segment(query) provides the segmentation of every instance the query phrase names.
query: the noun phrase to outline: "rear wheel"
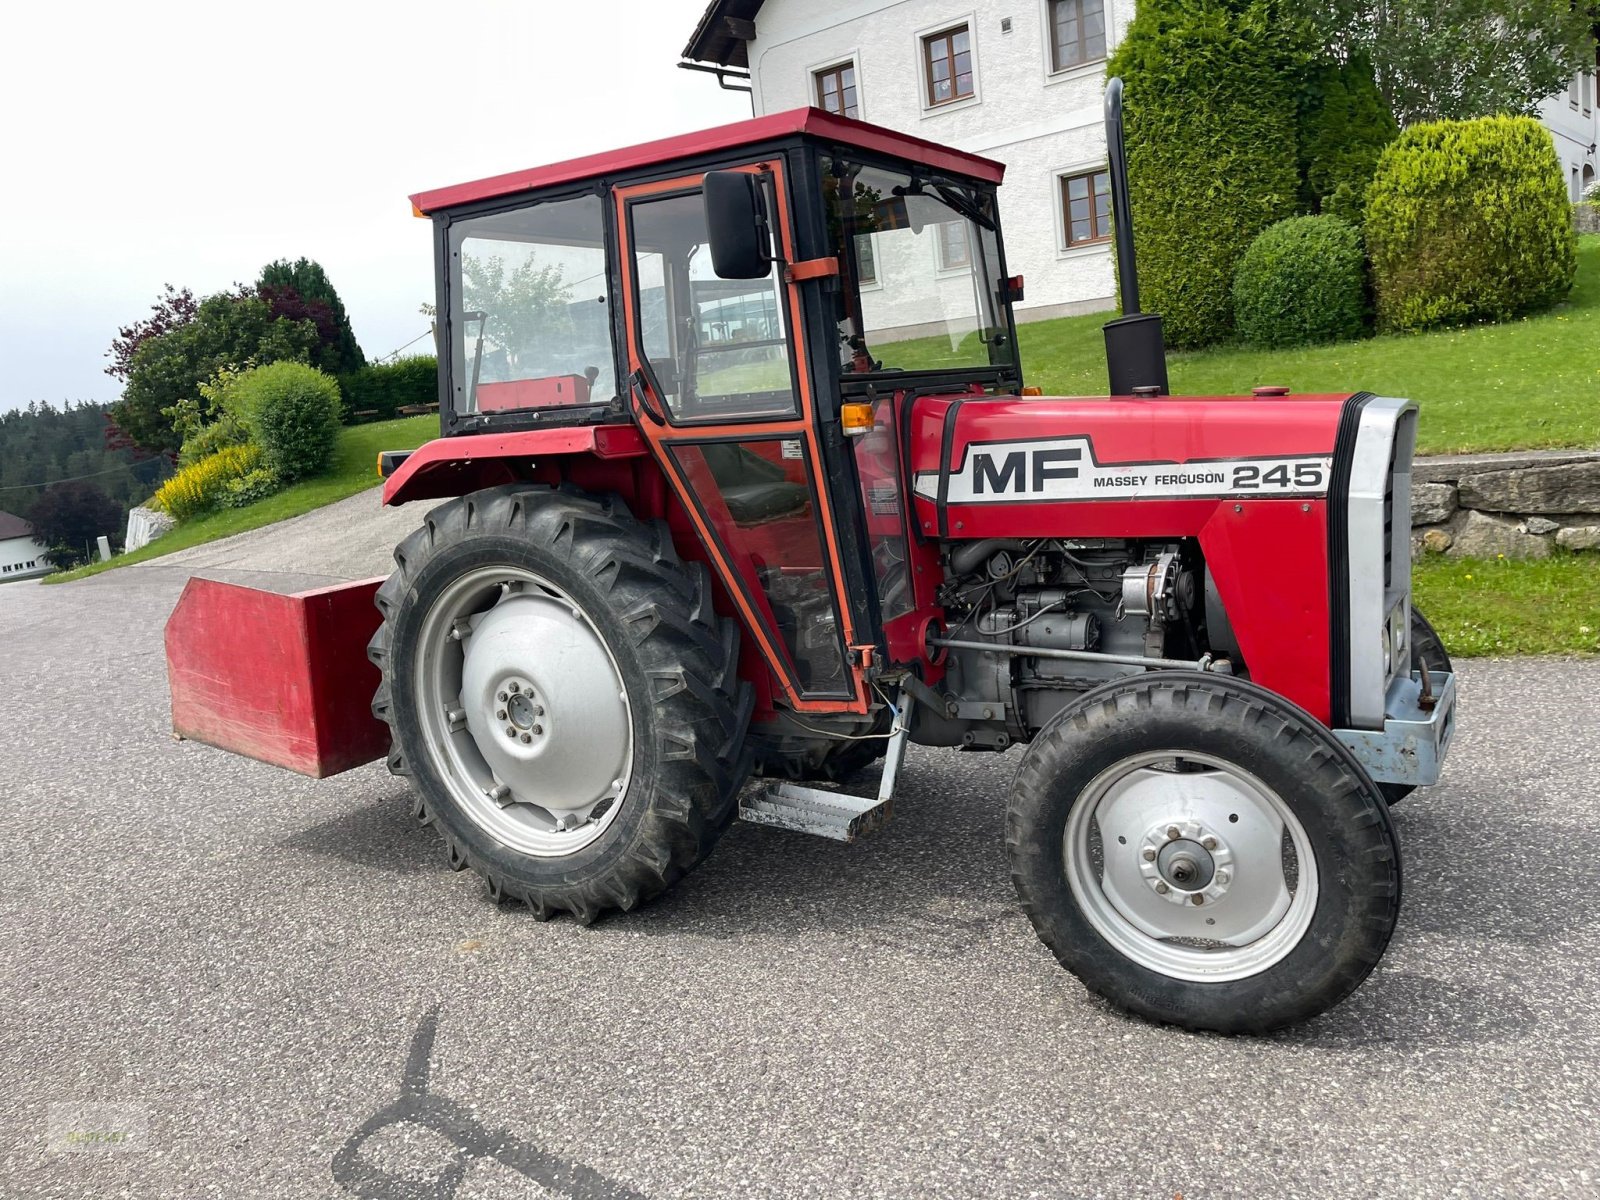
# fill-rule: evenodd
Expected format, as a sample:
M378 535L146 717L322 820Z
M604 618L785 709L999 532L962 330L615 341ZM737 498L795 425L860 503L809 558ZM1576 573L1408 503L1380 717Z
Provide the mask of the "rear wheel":
M750 761L742 743L751 708L750 689L736 678L737 627L713 613L704 568L680 563L665 529L635 522L620 502L522 484L475 493L437 508L396 551L397 569L376 595L384 620L368 651L384 675L373 710L392 727L391 771L413 777L417 818L440 828L452 867L477 870L493 895L523 902L542 916L565 910L586 921L611 908L628 909L665 889L706 855L729 820Z
M1411 610L1410 630L1411 652L1411 667L1414 672L1424 667L1430 672L1454 673L1451 660L1438 634L1424 616L1413 606ZM1415 790L1414 786L1388 783L1379 783L1379 788L1388 804L1395 804Z
M1339 1002L1358 986L1382 956L1397 918L1400 889L1399 851L1385 805L1350 753L1308 714L1257 686L1217 676L1163 672L1106 685L1059 713L1031 744L1015 779L1007 820L1007 842L1014 885L1041 940L1089 988L1118 1006L1152 1020L1224 1032L1262 1032L1307 1019Z

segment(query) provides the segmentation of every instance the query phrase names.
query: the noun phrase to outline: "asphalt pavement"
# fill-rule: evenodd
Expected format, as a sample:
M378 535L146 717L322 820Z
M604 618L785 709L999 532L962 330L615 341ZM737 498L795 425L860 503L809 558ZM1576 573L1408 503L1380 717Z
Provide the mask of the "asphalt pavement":
M320 783L170 737L161 629L189 573L292 587L380 573L418 508L374 518L371 493L277 527L73 584L0 586L0 1196L17 1197L756 1197L1592 1196L1600 1182L1600 797L1600 663L1533 660L1462 663L1460 731L1444 781L1394 810L1405 851L1405 910L1387 958L1354 998L1306 1026L1264 1039L1199 1036L1141 1024L1094 1000L1034 939L1007 878L1001 839L1006 791L1019 758L913 749L890 826L853 847L737 824L701 869L652 906L587 927L495 908L474 876L449 872L436 836L407 818L408 787L375 764Z

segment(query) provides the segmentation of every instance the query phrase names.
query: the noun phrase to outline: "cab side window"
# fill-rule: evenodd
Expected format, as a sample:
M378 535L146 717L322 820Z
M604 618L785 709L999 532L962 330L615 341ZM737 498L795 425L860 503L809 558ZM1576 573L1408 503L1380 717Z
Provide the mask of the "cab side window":
M457 222L450 229L450 274L453 402L457 413L486 413L610 403L617 395L607 280L603 206L599 197L590 195Z

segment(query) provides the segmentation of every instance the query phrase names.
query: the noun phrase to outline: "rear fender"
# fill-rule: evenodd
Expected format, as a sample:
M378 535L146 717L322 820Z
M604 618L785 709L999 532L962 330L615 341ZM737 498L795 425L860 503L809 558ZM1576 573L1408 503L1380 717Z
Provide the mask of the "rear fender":
M384 483L383 504L398 505L415 500L457 497L485 488L525 480L551 481L551 459L567 459L555 473L557 480L575 475L571 468L584 460L616 466L629 466L627 460L647 458L644 440L632 424L559 427L508 433L467 435L435 439L409 455Z
M366 655L366 646L381 621L373 596L382 579L373 579L287 595L195 577L189 581L165 628L174 734L317 778L335 774L386 756L390 742L389 728L372 715L371 704L381 676Z

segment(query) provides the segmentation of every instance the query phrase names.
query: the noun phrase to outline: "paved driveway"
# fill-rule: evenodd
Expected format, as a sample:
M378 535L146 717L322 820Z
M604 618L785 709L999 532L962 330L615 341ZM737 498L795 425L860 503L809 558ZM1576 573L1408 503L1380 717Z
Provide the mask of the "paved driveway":
M433 834L407 821L405 785L373 766L317 783L168 737L160 627L191 570L247 581L281 569L307 581L376 573L408 511L373 522L369 495L275 529L64 587L0 587L0 1195L57 1197L946 1196L1066 1197L1594 1195L1600 1095L1600 818L1599 663L1479 662L1464 666L1461 730L1445 783L1395 810L1408 857L1402 926L1382 967L1347 1004L1305 1027L1267 1039L1228 1039L1156 1029L1111 1013L1058 968L1030 932L1005 876L1001 838L1005 790L1018 758L913 750L893 823L876 838L848 848L764 828L737 825L705 866L649 909L586 928L494 908L471 875L449 873ZM50 1146L68 1128L134 1132L136 1142Z

